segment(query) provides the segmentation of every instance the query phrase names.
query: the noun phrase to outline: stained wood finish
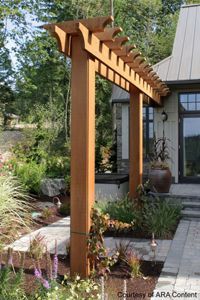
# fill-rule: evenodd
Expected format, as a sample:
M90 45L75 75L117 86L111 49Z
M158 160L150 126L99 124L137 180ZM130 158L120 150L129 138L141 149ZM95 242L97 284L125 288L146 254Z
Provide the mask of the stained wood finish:
M131 198L137 197L137 188L139 184L142 184L143 164L143 101L144 95L137 89L133 85L130 88L130 144L129 157L130 161L129 182L129 194Z
M61 23L45 25L44 28L48 30L57 39L60 51L72 59L72 113L71 136L71 236L70 267L71 275L80 274L83 278L89 276L88 254L87 241L90 228L90 216L91 208L94 202L95 192L95 71L99 74L127 91L131 93L130 108L130 193L131 197L136 196L136 188L142 181L142 167L143 153L142 141L143 137L142 120L142 104L145 96L146 101L151 101L155 104L160 105L162 96L168 93L167 85L161 83L155 73L151 72L151 68L148 64L149 71L145 71L144 64L145 60L139 51L135 50L134 45L122 46L130 39L127 37L115 37L115 35L121 31L121 28L106 28L106 26L112 22L114 18L110 17L95 18L84 20L67 21Z
M80 274L83 278L89 276L89 268L87 254L87 245L88 235L90 228L90 215L91 207L94 203L95 191L95 111L95 63L82 48L80 39L77 37L73 37L72 60L72 113L71 136L71 216L70 267L71 275Z
M136 47L131 45L124 47L122 46L130 39L126 36L116 37L114 36L123 30L120 27L110 28L105 27L109 24L112 23L113 19L110 15L109 17L104 17L80 20L69 21L53 24L45 25L44 28L47 29L57 38L60 51L71 57L72 44L71 39L74 36L79 35L83 42L83 48L96 60L100 63L104 64L108 69L113 71L115 80L113 81L116 85L118 81L120 87L128 85L120 85L121 81L126 82L126 81L135 86L148 96L157 104L161 104L161 96L165 96L168 92L165 85L163 89L157 86L157 77L146 78L146 73L143 69L146 60L138 50L130 51Z

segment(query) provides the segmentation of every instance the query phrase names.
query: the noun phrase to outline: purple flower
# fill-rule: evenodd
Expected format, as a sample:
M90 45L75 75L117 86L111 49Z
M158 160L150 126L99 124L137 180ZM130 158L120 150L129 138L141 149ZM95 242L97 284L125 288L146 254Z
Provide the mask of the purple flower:
M48 281L44 279L42 279L42 284L46 289L50 289L50 286Z
M41 270L40 270L36 268L34 270L34 274L37 279L41 279L42 277Z

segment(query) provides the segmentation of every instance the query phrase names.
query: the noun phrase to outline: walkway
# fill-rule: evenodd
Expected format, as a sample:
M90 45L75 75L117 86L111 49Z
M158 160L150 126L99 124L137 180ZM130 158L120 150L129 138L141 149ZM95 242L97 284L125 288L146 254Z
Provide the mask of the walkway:
M15 251L19 251L24 252L29 250L30 242L37 234L44 237L48 249L50 253L54 253L55 245L55 240L57 240L58 250L58 254L62 255L66 255L66 248L70 238L70 217L66 217L48 226L39 229L29 234L22 236L21 238L10 245ZM119 238L105 237L105 245L108 250L112 252L120 242L124 244L128 244L129 242L129 247L134 249L143 259L151 261L154 259L153 254L151 250L150 244L150 240L142 239ZM171 240L157 240L158 246L156 252L156 260L164 262L165 260L171 244Z
M191 198L196 197L200 198L200 184L172 184L170 190L170 194L178 197L179 196L188 196L188 198Z
M175 236L173 240L165 262L164 267L160 276L154 292L154 296L151 298L152 300L163 299L180 299L178 300L187 299L200 299L200 232L200 222L196 221L188 221L182 220L179 224ZM159 298L162 292L165 293Z

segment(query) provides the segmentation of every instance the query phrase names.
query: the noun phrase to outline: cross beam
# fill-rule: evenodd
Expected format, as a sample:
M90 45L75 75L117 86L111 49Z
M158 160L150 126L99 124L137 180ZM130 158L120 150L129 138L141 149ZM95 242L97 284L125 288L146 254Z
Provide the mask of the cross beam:
M113 21L113 17L103 17L83 20L68 21L44 26L57 39L60 52L72 58L72 79L71 83L72 93L72 112L71 135L71 220L70 237L71 241L70 262L70 269L71 275L79 274L83 277L87 277L90 273L88 261L88 247L87 243L91 225L90 214L95 198L95 73L99 74L108 80L130 93L130 165L129 188L131 197L135 198L137 185L142 183L142 172L143 168L142 163L143 154L142 139L142 107L144 99L150 100L156 105L161 105L162 96L164 96L170 91L167 87L160 79L137 49L135 45L123 45L130 39L125 36L115 36L123 30L119 27L113 28L105 27Z

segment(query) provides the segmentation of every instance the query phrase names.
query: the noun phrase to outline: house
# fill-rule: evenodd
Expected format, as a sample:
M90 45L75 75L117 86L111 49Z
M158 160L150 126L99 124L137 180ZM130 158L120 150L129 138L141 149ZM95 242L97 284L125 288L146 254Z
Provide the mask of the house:
M181 6L180 14L173 46L172 54L168 57L153 66L154 70L170 89L170 94L163 98L163 106L154 108L152 107L143 107L143 113L144 135L144 162L148 157L149 152L150 154L154 132L157 137L162 137L164 131L166 137L170 140L169 144L169 148L171 160L169 161L172 173L174 183L191 182L191 183L200 182L200 4ZM118 87L114 86L112 96L112 102L115 108L117 137L117 160L119 173L128 173L129 167L129 94ZM163 110L167 115L166 123L162 121L162 114Z

